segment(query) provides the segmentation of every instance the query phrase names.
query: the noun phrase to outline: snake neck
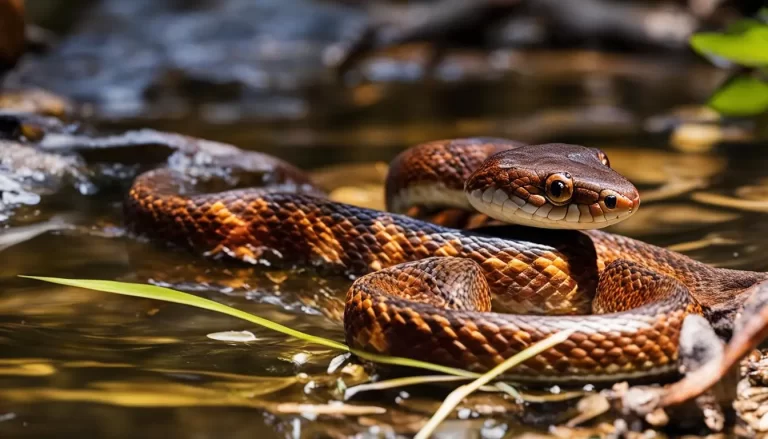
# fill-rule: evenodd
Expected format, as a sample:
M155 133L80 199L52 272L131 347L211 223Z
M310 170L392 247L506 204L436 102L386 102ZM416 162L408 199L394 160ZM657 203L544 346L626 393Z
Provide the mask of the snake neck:
M751 297L754 287L762 282L768 280L768 273L726 269L707 266L707 271L693 273L692 277L696 280L696 287L691 288L693 296L702 304L704 315L718 334L727 338L732 335L736 318L741 311L745 302Z
M750 289L758 283L768 280L768 273L719 268L697 261L685 255L629 238L598 231L586 231L594 243L598 257L598 266L600 270L615 260L623 259L638 263L657 271L671 276L679 280L690 290L691 294L701 307L704 315L719 335L729 337L732 331L734 319L750 295Z

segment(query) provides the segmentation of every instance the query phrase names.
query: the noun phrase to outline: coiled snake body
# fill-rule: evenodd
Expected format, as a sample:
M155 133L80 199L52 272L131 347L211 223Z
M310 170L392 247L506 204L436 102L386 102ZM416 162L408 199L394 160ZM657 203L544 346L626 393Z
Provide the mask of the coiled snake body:
M686 256L628 238L591 229L621 221L637 210L639 202L636 188L610 168L607 157L599 150L566 144L524 145L502 139L461 139L424 144L409 149L393 161L387 182L388 208L401 213L416 205L421 209L474 208L496 220L534 227L489 224L472 230L448 227L405 215L356 207L325 199L300 171L281 161L254 152L213 157L231 188L209 187L222 179L220 171L196 173L170 167L150 171L136 178L125 204L126 219L134 230L156 240L183 246L210 255L224 255L252 263L263 259L334 269L359 276L347 294L344 321L347 343L363 350L418 359L474 371L485 371L545 337L565 328L578 328L567 340L510 371L511 377L527 382L588 382L660 376L678 371L680 356L679 335L687 314L703 314L716 330L727 335L734 317L753 286L767 278L763 273L719 269L694 261ZM263 188L239 188L254 183L254 169Z

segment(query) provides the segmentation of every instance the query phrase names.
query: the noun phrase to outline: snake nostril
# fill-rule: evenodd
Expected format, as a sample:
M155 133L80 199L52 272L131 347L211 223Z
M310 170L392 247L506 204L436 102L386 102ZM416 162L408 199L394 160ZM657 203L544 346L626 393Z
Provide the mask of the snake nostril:
M617 197L613 195L610 195L605 197L604 202L605 206L610 209L614 209L616 207L617 203Z

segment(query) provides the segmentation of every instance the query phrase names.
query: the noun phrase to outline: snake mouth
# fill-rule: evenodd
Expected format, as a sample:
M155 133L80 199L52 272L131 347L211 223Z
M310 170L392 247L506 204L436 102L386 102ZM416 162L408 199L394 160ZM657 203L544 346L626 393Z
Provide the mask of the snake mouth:
M526 200L514 194L507 193L503 188L490 187L484 190L476 189L466 193L469 203L477 210L497 220L510 223L541 228L560 229L577 229L581 230L603 228L624 220L636 212L639 206L639 197L630 198L610 190L601 191L598 201L588 204L580 204L573 202L569 204L558 206L552 203L542 196L531 196Z

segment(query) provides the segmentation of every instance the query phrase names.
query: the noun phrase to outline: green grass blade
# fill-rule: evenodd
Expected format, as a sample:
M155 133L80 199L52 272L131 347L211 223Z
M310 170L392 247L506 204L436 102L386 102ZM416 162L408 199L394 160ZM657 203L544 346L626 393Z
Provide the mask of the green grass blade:
M519 391L507 383L501 382L495 383L495 387L501 391L506 393L512 397L518 402L525 401L525 399L522 394L519 393Z
M425 439L429 438L437 427L455 408L460 402L470 394L491 381L503 373L521 363L556 345L565 341L572 334L577 330L571 329L559 332L545 339L522 351L490 370L474 381L458 388L448 395L441 406L425 425L417 434L413 439Z
M129 283L101 280L86 280L31 276L21 276L21 277L39 280L64 285L106 292L170 302L192 306L232 316L305 341L338 350L349 351L348 346L335 341L301 332L260 317L251 314L219 303L214 301L168 288L145 284Z
M241 319L296 338L311 343L351 353L361 358L374 362L398 366L417 368L468 378L476 378L481 375L463 370L406 358L375 354L350 348L344 344L336 341L304 333L254 315L219 303L214 301L171 289L152 285L101 280L71 279L21 275L20 277L39 280L51 283L105 292L182 304L220 313Z
M347 389L343 398L348 399L360 392L375 390L382 390L394 388L399 388L414 385L427 384L431 383L452 382L469 379L468 377L436 375L430 376L419 376L399 378L381 381L373 383L360 384Z
M434 364L402 357L397 357L375 354L350 348L350 352L359 357L374 362L392 365L424 369L465 378L477 378L482 375L470 372L465 370L444 366Z
M357 385L345 390L343 398L348 399L356 394L361 392L399 388L415 385L464 381L472 377L453 376L447 375L426 375L422 376L418 376L398 378L376 382ZM480 390L491 392L499 392L506 393L522 403L526 398L513 387L503 382L499 382L494 385L480 387Z

